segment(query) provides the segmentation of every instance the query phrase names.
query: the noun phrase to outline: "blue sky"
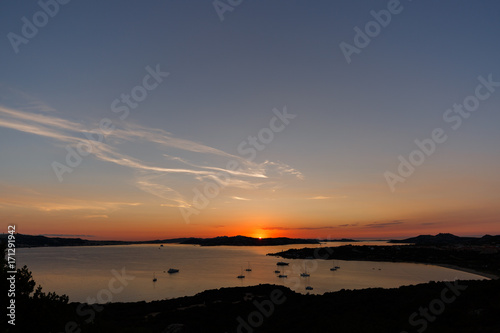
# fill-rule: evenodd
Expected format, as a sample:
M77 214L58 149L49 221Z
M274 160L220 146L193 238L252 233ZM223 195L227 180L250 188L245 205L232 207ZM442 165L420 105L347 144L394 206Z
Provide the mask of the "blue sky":
M342 41L353 45L354 29L374 20L370 12L387 9L389 1L245 1L224 14L222 22L211 1L72 1L59 7L59 12L15 53L7 34L22 35L23 16L30 21L41 8L35 1L7 1L0 4L0 30L3 36L0 46L0 106L9 112L0 112L0 175L2 190L0 216L4 220L16 219L25 226L26 233L68 233L106 235L123 228L130 234L139 219L151 221L151 230L161 230L161 235L208 235L250 230L250 225L271 230L290 225L290 236L305 226L323 228L333 235L369 235L371 224L404 221L376 231L396 235L455 230L459 233L474 233L470 220L492 233L500 231L496 225L499 177L499 92L493 93L457 131L446 130L449 138L392 194L383 175L385 171L396 171L399 155L407 156L416 148L414 140L428 138L434 128L447 126L443 119L443 112L473 93L480 75L500 81L500 47L498 43L500 5L494 1L400 1L401 10L348 64L339 46ZM228 160L239 159L249 175L234 175L234 184L226 187L187 225L177 208L192 205L192 189L207 182L210 174L174 172L170 169L211 170L223 168ZM65 145L75 145L105 117L119 128L107 137L100 155L89 155L59 183L50 163L66 159ZM269 125L274 110L285 108L296 116L253 161L246 161L236 149L240 143ZM110 109L113 101L142 83L148 66L170 73L123 121ZM145 166L169 169L156 172L122 162L129 157ZM25 129L26 123L49 129L52 137ZM82 216L89 216L89 226L75 226ZM51 118L43 125L37 115ZM345 224L357 224L351 228L338 228ZM166 146L156 142L168 138ZM226 227L214 231L214 224Z

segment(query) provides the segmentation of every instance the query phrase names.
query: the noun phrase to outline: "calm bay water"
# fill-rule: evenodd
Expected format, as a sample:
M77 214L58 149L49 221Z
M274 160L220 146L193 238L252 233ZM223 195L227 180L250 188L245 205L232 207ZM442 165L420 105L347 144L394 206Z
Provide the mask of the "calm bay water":
M301 245L254 247L232 247L228 246L208 247L174 244L166 244L161 248L157 245L104 246L94 247L59 247L19 249L17 253L18 267L27 264L37 284L41 284L45 292L52 291L69 296L70 301L112 302L147 301L193 295L204 290L216 288L255 285L261 283L282 284L300 293L306 293L305 286L311 286L315 289L310 292L319 294L342 289L357 289L373 287L389 288L432 281L440 281L460 279L485 279L481 276L441 267L421 264L351 261L335 260L335 265L342 267L336 271L329 271L333 264L332 260L285 260L276 257L266 256L266 254L294 248L306 247ZM122 273L123 269L134 280L125 280L125 286L115 279L112 269ZM275 263L282 260L288 262L289 266L282 267L288 278L278 278L274 271L279 268ZM181 271L172 275L165 272L170 268L176 268ZM306 278L299 275L307 269L311 276ZM327 243L328 246L344 245L342 243ZM246 277L242 279L236 278L243 272ZM322 245L307 245L307 247L315 247L326 246ZM253 271L245 272L249 264ZM363 242L355 244L365 245L370 243ZM153 275L158 279L153 283Z

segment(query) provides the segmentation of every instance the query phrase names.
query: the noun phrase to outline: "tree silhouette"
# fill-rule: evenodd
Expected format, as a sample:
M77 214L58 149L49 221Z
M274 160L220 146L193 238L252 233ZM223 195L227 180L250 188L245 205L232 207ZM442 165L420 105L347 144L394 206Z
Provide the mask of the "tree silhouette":
M8 324L9 316L3 315L0 321L1 326L5 328L5 332L59 332L64 331L64 328L69 319L75 317L75 312L73 307L68 304L68 296L64 295L60 296L53 292L45 293L40 285L35 289L36 283L33 278L32 273L25 264L23 267L16 270L15 279L15 297L5 297L3 302L4 309L9 306L11 298L15 300L16 314L15 321L15 325ZM10 282L6 279L11 275L7 260L7 246L6 242L0 242L0 252L3 254L0 259L1 269L1 278L2 293L6 294L10 287Z

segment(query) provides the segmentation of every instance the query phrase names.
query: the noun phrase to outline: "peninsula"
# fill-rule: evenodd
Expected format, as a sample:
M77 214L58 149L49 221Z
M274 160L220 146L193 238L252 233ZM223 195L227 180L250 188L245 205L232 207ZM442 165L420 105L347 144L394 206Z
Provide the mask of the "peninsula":
M315 239L301 239L281 237L277 238L255 238L243 236L222 236L211 238L177 238L156 240L138 241L95 240L91 240L79 238L48 237L41 235L34 235L16 234L16 245L18 248L29 247L47 247L70 246L95 246L118 245L153 244L167 244L171 243L186 244L205 246L273 246L295 244L319 244L320 242ZM0 234L0 241L5 240L8 234Z

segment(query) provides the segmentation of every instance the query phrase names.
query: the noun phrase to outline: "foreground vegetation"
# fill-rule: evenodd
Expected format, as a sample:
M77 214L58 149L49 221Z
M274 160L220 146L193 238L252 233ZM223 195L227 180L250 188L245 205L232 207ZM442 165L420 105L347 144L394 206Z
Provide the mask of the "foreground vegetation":
M366 261L403 262L411 262L440 265L450 265L479 272L486 273L492 277L496 277L500 276L500 249L496 246L452 246L448 245L442 246L396 245L390 246L359 246L348 245L337 247L313 248L292 249L282 252L273 253L268 255L276 256L289 259L302 259L313 258Z
M360 290L343 290L322 295L304 295L296 293L286 287L267 284L249 287L229 288L205 291L194 296L153 302L111 303L103 305L92 305L77 303L68 303L68 298L51 293L45 294L36 284L27 268L23 267L17 271L16 290L16 326L7 325L5 315L2 319L2 327L6 327L6 332L210 332L406 332L500 332L500 280L434 282L391 289L376 288ZM6 283L7 270L4 258L1 267L3 290L9 289Z
M424 328L429 332L500 332L500 321L497 316L500 311L500 280L458 281L451 284L457 286L459 295L436 314L427 310L428 320L420 311L428 308L442 297L443 290L449 289L449 283L429 283L392 289L343 290L338 292L321 295L300 295L283 286L265 285L205 291L195 296L152 302L112 303L97 307L85 306L82 317L77 315L79 303L64 304L56 300L47 299L42 302L32 299L27 302L28 308L23 310L24 315L18 319L17 332L243 332L415 332ZM281 293L279 299L281 303L270 306L270 300L277 291ZM453 292L449 291L446 297L453 298Z

